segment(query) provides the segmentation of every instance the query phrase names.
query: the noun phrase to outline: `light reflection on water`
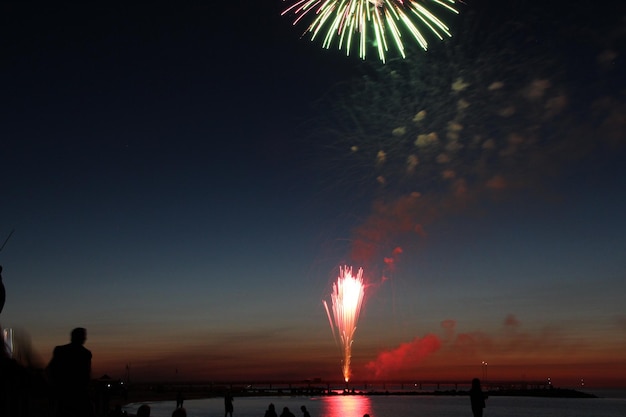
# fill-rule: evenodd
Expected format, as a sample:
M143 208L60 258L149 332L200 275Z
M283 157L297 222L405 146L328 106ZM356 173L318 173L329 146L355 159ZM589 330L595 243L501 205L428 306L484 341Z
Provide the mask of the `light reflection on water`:
M233 417L262 417L270 402L274 405L279 417L286 406L297 417L302 415L300 408L304 404L312 417L362 417L366 414L374 417L370 398L366 396L354 395L339 395L335 396L311 397L290 397L286 396L272 397L235 397ZM197 417L222 416L224 412L224 401L222 397L196 400L187 400L184 404L188 417ZM170 417L175 405L174 401L167 402L160 402L148 403L151 408L151 417ZM141 403L135 403L124 408L128 412L134 414Z
M291 397L287 396L275 397L235 397L233 417L262 417L270 402L274 404L279 415L286 406L297 417L302 417L300 406L305 405L312 417L361 417L365 414L375 417L455 417L471 414L468 396L382 396L338 395L319 397ZM537 417L565 416L570 417L626 417L626 398L584 399L513 397L489 397L487 404L486 415L496 415L502 417L525 417L531 415ZM188 417L222 417L224 413L224 401L222 397L196 400L188 400L184 403ZM150 403L152 417L170 417L175 406L175 401ZM128 412L135 413L139 403L125 408Z
M322 401L321 401L324 406L320 414L321 415L332 417L337 417L350 416L361 417L367 414L371 414L372 410L370 398L366 396L335 396L331 397L323 397Z

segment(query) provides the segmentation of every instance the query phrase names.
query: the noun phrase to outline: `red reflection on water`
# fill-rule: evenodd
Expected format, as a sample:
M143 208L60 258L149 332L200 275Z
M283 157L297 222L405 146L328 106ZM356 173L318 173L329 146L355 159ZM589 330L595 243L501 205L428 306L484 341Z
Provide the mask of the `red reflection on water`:
M323 397L322 404L322 408L320 415L327 417L361 417L366 414L368 414L373 417L371 407L370 398L366 396L356 395L339 395L337 396L329 396Z

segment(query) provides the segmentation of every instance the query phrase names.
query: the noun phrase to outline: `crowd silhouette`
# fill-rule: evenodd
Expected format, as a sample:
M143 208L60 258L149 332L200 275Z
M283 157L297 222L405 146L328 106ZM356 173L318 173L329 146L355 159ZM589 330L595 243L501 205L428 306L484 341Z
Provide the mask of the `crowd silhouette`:
M84 345L87 338L87 330L83 328L75 328L70 335L70 343L55 347L52 353L52 357L47 367L37 366L32 359L32 352L21 352L22 354L14 357L13 347L8 333L0 326L2 341L0 348L0 416L15 417L47 416L60 417L95 417L95 412L91 373L91 364L92 354ZM6 295L1 273L3 269L0 265L0 314L5 306Z

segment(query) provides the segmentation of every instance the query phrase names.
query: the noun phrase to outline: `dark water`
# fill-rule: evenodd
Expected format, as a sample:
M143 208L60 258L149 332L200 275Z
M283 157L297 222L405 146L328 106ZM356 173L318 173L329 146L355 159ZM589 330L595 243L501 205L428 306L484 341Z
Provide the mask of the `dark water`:
M262 417L270 402L274 403L279 416L284 407L288 407L297 417L303 416L299 406L305 405L313 417L361 417L366 413L373 417L446 417L471 416L468 397L458 396L333 396L329 397L235 397L233 417ZM626 398L570 399L556 398L506 397L489 397L484 416L513 417L626 417ZM222 417L224 413L223 397L198 400L187 400L184 404L189 417ZM149 403L152 409L151 417L170 417L176 402ZM125 410L134 413L139 404L132 404ZM617 396L625 393L616 391Z

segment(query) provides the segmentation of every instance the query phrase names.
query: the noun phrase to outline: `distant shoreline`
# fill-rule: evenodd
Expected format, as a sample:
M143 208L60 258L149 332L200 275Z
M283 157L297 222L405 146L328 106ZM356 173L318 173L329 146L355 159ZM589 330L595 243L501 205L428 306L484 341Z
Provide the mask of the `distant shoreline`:
M250 391L243 389L231 392L236 397L323 396L465 396L469 395L469 390L454 390L402 391L370 391L358 390L341 392L333 391L304 389L298 390L256 390ZM183 386L169 385L139 385L128 390L124 403L125 405L145 402L166 401L175 402L179 392L183 393L186 400L216 398L223 397L225 390L216 389L209 389L205 386L195 386L191 384ZM556 388L527 388L525 389L494 389L485 391L486 395L495 397L499 396L557 398L600 398L596 395L572 389Z

